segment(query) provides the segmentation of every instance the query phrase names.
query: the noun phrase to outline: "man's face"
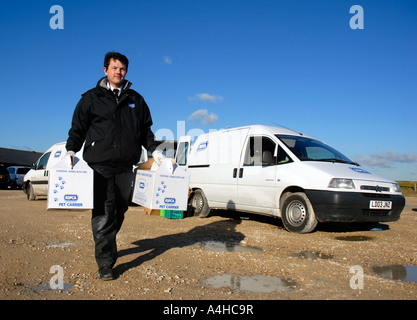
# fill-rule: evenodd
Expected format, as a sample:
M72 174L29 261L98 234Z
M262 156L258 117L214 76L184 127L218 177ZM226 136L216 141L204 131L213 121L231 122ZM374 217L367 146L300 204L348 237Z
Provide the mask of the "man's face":
M109 82L113 87L118 88L122 85L126 75L127 71L126 72L126 67L123 63L118 60L112 58L110 61L108 68L104 68L104 71L107 77Z

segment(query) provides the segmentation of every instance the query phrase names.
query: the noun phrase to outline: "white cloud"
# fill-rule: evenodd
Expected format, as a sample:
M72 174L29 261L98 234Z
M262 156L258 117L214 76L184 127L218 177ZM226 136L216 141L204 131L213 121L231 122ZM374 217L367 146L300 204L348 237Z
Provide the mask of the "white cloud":
M402 154L387 150L379 153L372 154L368 156L364 156L358 155L355 157L355 161L359 162L361 164L376 167L391 168L393 163L417 163L417 154L406 153L402 153Z
M166 63L166 64L170 65L172 64L172 60L170 56L164 56L163 59L164 63Z
M210 115L207 109L200 109L196 111L189 116L188 119L190 121L200 122L204 124L212 124L218 121L218 116L212 112Z
M201 93L197 94L193 97L191 97L187 98L191 101L196 100L198 100L206 102L215 103L223 101L225 99L221 96L219 96L211 95L207 93Z

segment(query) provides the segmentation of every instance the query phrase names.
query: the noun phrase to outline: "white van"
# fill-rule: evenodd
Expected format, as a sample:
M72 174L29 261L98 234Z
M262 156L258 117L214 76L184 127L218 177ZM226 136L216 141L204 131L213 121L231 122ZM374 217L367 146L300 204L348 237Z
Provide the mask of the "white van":
M373 224L398 220L405 205L405 200L397 183L375 175L364 169L333 148L322 142L306 135L285 128L255 125L223 130L200 135L191 147L191 136L180 137L176 157L177 163L185 167L190 175L190 187L193 191L189 200L195 216L206 217L212 209L225 209L249 212L280 217L286 229L296 233L305 233L313 231L318 222L357 222Z
M26 194L28 200L36 200L38 196L43 196L47 197L48 191L48 182L49 170L55 166L66 154L67 151L65 147L66 142L62 142L55 144L51 147L39 158L37 162L33 164L31 170L28 171L23 180L23 190ZM81 159L82 159L83 148L75 155Z

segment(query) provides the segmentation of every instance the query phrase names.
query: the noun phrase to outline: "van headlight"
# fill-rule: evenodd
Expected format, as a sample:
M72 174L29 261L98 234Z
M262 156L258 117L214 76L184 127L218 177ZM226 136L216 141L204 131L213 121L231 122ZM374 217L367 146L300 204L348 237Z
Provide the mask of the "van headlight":
M351 189L355 189L355 186L352 179L337 178L333 178L330 182L328 186L330 188Z
M393 183L393 186L394 192L402 192L401 188L398 183Z

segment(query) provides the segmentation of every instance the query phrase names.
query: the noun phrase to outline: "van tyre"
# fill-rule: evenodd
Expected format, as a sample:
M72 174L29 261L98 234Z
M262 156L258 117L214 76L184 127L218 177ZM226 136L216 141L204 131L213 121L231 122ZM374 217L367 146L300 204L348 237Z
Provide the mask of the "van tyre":
M29 182L27 186L26 192L27 196L27 199L31 201L32 201L36 199L36 196L35 196L32 184Z
M282 206L282 220L285 228L289 231L295 233L308 233L314 230L318 223L316 218L314 212L312 205L305 193L301 192L296 192L288 195L284 198Z
M191 200L191 205L193 209L193 213L195 217L198 217L203 218L208 216L210 212L210 209L208 205L208 202L205 196L203 191L200 189L196 189L193 193Z

